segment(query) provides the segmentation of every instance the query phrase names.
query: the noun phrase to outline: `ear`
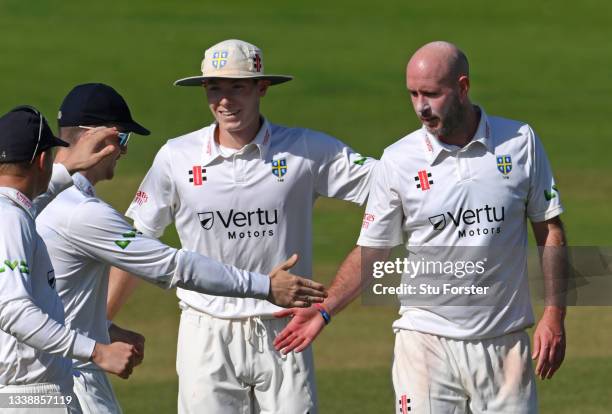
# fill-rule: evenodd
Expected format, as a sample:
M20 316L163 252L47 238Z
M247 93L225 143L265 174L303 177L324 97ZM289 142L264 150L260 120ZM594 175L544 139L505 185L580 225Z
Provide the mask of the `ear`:
M263 80L259 79L257 83L257 88L259 97L264 97L266 94L268 89L271 84L272 83L268 80Z
M468 76L466 75L461 75L458 80L459 86L459 91L461 99L463 100L467 99L469 91L470 85L470 81Z
M48 150L43 151L36 156L33 163L39 171L46 171L49 166L53 164L53 148L46 149Z
M36 167L38 170L42 171L45 169L45 165L47 161L47 157L49 156L46 151L41 151L35 158L33 163Z

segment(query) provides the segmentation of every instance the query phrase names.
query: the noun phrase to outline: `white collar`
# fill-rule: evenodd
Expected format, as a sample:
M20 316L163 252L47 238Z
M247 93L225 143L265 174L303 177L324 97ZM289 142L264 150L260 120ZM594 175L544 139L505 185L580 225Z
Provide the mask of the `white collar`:
M474 142L484 145L490 152L494 153L494 145L491 136L491 130L487 115L483 109L479 106L480 114L480 120L476 131L470 142L462 148L467 148L473 145ZM428 132L424 125L423 125L425 150L429 153L429 157L430 165L433 165L442 151L451 152L451 150L447 146L443 144L434 136Z
M266 119L262 117L263 122L261 127L254 139L237 152L243 151L246 148L254 145L258 148L261 159L264 159L270 146L271 136L271 129L270 125ZM205 166L209 164L217 158L223 156L218 144L215 139L215 131L218 126L215 122L208 130L205 139L205 145L204 156L202 165Z
M36 211L31 201L28 197L18 190L14 188L10 187L0 187L0 195L10 199L12 201L28 213L32 219L35 219Z
M94 186L91 183L85 176L80 173L76 173L72 176L74 184L82 193L91 197L96 197L96 194Z

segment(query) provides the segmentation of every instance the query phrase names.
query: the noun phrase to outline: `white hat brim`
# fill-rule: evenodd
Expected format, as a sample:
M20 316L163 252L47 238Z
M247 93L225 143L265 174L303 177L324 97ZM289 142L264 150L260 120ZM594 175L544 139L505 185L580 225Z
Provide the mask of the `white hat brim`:
M293 76L281 75L256 75L250 76L238 75L234 76L228 75L223 76L196 76L184 78L175 81L174 84L176 86L202 86L204 80L216 78L219 79L258 79L269 80L272 85L280 84L289 81L293 79Z

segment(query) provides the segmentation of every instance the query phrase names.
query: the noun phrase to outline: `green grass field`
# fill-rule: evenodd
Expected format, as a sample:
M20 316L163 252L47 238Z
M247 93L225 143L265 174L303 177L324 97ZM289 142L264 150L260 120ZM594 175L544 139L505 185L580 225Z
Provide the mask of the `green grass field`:
M197 73L204 48L225 38L241 38L263 47L267 72L295 75L293 82L273 88L263 102L263 113L275 123L319 129L339 137L363 153L379 157L385 147L418 126L404 84L404 67L412 51L427 41L443 39L457 43L471 59L472 100L483 105L488 113L529 121L542 138L554 168L566 208L564 217L570 242L575 245L611 245L612 218L609 214L612 188L609 142L612 128L606 121L612 94L609 16L612 12L611 3L589 0L579 2L531 1L500 2L474 1L463 2L361 1L260 2L158 1L100 2L0 0L0 112L20 103L36 104L52 121L63 97L76 83L99 81L113 85L128 100L135 118L153 131L152 137L134 137L113 182L100 184L99 193L122 211L126 208L158 148L169 138L199 128L212 120L199 89L172 87L173 80ZM393 335L390 326L397 310L389 307L365 307L357 303L335 319L316 342L315 351L321 413L392 413L393 400L390 375ZM565 364L553 380L538 383L542 413L608 413L612 404L612 308L571 308L567 319L568 349ZM112 380L126 413L171 413L176 411L177 378L174 369L178 309L175 294L144 285L127 305L116 322L147 335L146 361L128 381ZM328 282L343 256L351 249L358 233L361 209L341 202L319 200L314 218L315 278ZM176 245L176 234L168 231L163 240Z

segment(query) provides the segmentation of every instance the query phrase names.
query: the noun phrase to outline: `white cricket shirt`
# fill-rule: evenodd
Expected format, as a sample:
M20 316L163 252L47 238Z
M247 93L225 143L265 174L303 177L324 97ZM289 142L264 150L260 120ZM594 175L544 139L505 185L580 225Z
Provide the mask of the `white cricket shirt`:
M307 277L312 275L312 207L319 195L360 203L366 200L369 189L369 178L373 160L358 154L341 142L323 133L301 128L289 128L271 124L264 120L263 125L253 141L234 154L221 154L218 143L214 139L215 124L169 141L160 149L135 198L126 214L134 220L135 227L146 234L160 236L167 225L174 221L183 247L244 269L267 273L294 253L298 253L301 259L291 272ZM237 318L270 314L281 309L262 300L208 296L178 288L177 293L182 302L198 310L220 318Z
M495 269L497 279L503 281L504 289L494 305L478 306L478 298L472 299L473 306L401 306L401 318L394 323L394 328L414 330L459 339L472 339L498 336L530 326L534 322L527 281L527 218L536 223L553 218L563 211L548 160L539 139L528 124L496 117L488 117L482 109L480 122L472 141L463 148L444 145L423 128L412 133L387 148L375 171L370 195L358 244L371 247L391 247L404 243L407 249L422 246L487 246L490 253L486 268Z
M45 383L72 385L71 366L70 358L88 360L95 345L94 341L64 326L64 311L62 303L55 289L54 271L45 244L36 231L34 217L59 191L71 184L72 180L63 166L55 164L49 191L41 198L37 198L33 205L25 195L13 188L0 187L0 214L4 222L0 233L0 386Z
M66 324L100 343L109 343L106 315L106 304L109 266L116 266L167 289L176 286L208 293L238 296L248 295L266 299L269 292L270 280L267 275L249 272L219 263L199 254L172 248L155 239L136 232L114 208L97 198L92 184L82 174L74 174L75 186L63 192L55 198L36 220L37 228L46 244L54 266L58 292L64 304L66 316ZM92 368L97 367L91 362L84 363L75 359L74 363L77 368Z

